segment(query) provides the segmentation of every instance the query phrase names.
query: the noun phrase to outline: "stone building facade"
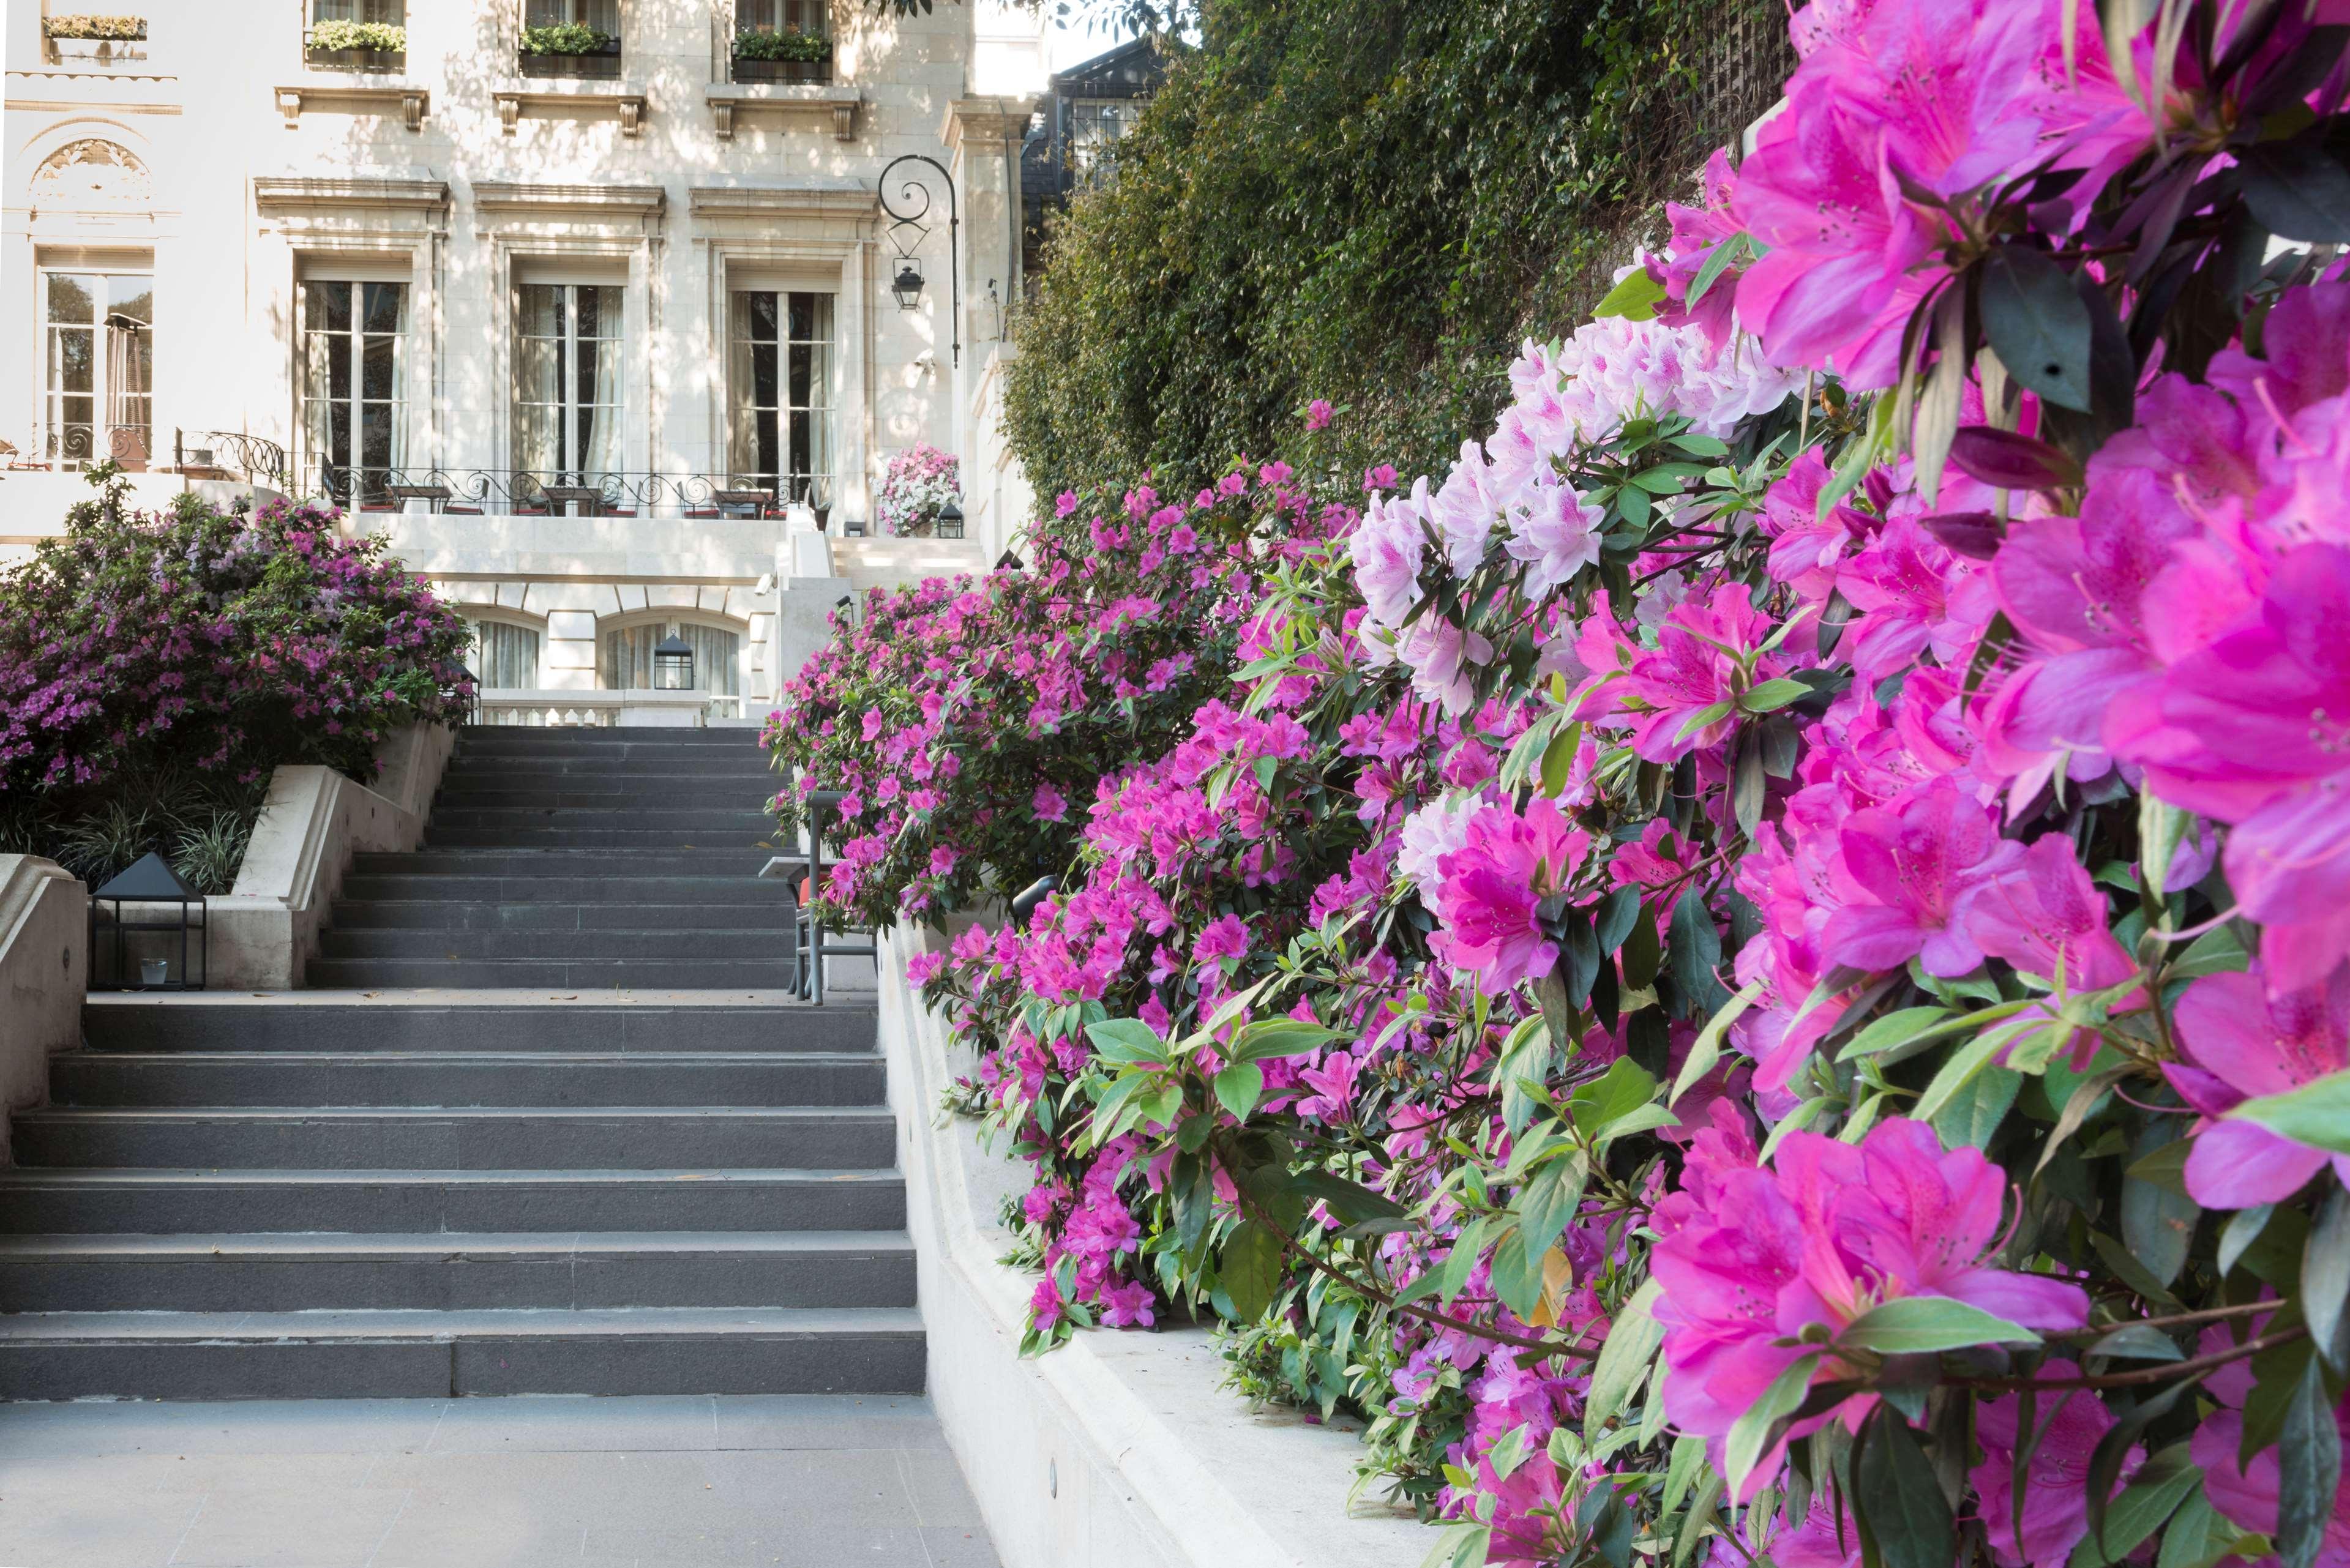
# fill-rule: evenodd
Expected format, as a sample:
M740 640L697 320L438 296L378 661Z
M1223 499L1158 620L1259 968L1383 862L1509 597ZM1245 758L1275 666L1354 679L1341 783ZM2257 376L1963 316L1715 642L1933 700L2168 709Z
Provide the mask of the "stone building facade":
M5 140L0 154L0 555L53 529L88 461L111 455L138 471L140 498L224 481L338 500L482 624L484 685L519 692L626 691L643 679L643 645L674 628L696 645L712 715L753 718L796 654L777 618L806 628L843 588L991 561L1028 502L993 429L1021 261L1020 146L1045 70L1038 16L993 0L948 0L909 18L847 0L5 0ZM890 454L920 441L957 452L970 479L962 541L872 538L873 493ZM829 41L815 60L739 58L738 35L783 32ZM50 36L102 4L121 15L108 40ZM831 557L791 535L819 523Z

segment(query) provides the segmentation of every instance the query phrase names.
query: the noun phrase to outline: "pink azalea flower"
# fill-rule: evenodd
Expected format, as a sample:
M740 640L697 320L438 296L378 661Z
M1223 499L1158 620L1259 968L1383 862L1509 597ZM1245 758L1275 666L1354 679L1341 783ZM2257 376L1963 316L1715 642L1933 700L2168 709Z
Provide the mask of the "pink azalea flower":
M1332 421L1334 412L1333 406L1327 400L1318 398L1311 400L1307 409L1306 430L1310 432L1316 432L1327 428Z
M1298 1102L1297 1113L1330 1123L1342 1123L1351 1118L1355 1084L1360 1065L1353 1055L1342 1051L1333 1051L1316 1066L1302 1070L1299 1079L1316 1092L1313 1096Z
M1060 823L1066 821L1067 800L1049 783L1038 784L1032 797L1032 811L1039 821Z
M1430 940L1440 956L1457 967L1476 971L1479 987L1491 996L1547 973L1557 964L1558 946L1543 936L1538 907L1544 897L1565 888L1581 865L1590 842L1588 835L1575 827L1553 802L1539 797L1529 804L1523 817L1506 806L1486 806L1469 821L1461 848L1441 857L1443 927Z
M1849 901L1829 917L1822 936L1822 955L1830 961L1872 971L1892 969L1917 956L1929 973L1945 977L1963 976L1981 963L1984 955L1968 919L1970 909L2022 855L2020 846L2001 838L1990 814L1946 778L1935 781L1899 806L1853 812L1841 828L1838 874Z
M1734 1423L1804 1349L1792 1338L1808 1324L1835 1332L1882 1301L1910 1295L1949 1296L2031 1328L2074 1328L2087 1322L2087 1297L2071 1283L1983 1266L2002 1231L2003 1174L1971 1147L1945 1151L1929 1126L1900 1119L1877 1124L1856 1147L1800 1131L1784 1139L1773 1171L1752 1165L1752 1145L1727 1106L1715 1106L1716 1130L1694 1138L1683 1189L1659 1204L1652 1272L1664 1290L1655 1313L1664 1328L1666 1412L1683 1430L1707 1437L1711 1461L1723 1464L1722 1442ZM1839 1417L1854 1427L1874 1407L1875 1396L1861 1395L1790 1430L1790 1441ZM1742 1501L1770 1482L1783 1460L1784 1441L1748 1477ZM1820 1363L1815 1381L1846 1375L1832 1355Z
M2029 1462L2019 1544L2012 1486L2022 1396L2012 1393L1977 1403L1976 1435L1985 1457L1969 1474L1995 1559L2004 1568L2060 1568L2087 1532L2088 1469L2095 1447L2116 1423L2105 1406L2089 1389L2035 1391L2034 1429L2039 1438ZM2043 1364L2039 1376L2049 1381L2078 1377L2081 1370L2070 1360L2053 1358ZM2144 1452L2135 1448L2114 1488L2117 1491Z
M1615 684L1616 695L1628 706L1638 703L1631 743L1639 755L1652 762L1675 762L1693 750L1721 742L1734 726L1734 715L1724 715L1691 731L1688 726L1694 714L1732 700L1739 667L1728 649L1751 650L1767 639L1773 624L1752 607L1749 587L1742 583L1718 587L1704 603L1686 602L1663 618L1656 649L1630 649L1625 676ZM1766 655L1754 670L1757 682L1775 677L1783 667ZM1601 604L1594 619L1605 618Z
M2350 1067L2350 965L2345 965L2318 986L2294 992L2270 992L2261 973L2224 973L2199 978L2188 988L2177 1005L2178 1032L2186 1060L2165 1067L2172 1085L2203 1117L2184 1172L2189 1196L2205 1208L2234 1210L2284 1200L2330 1163L2345 1184L2350 1182L2350 1158L2295 1143L2251 1121L2227 1119L2227 1113L2247 1098L2284 1093Z
M1356 578L1373 620L1388 627L1399 626L1425 593L1417 581L1427 545L1422 524L1427 504L1426 480L1421 479L1409 497L1379 496L1371 501L1348 544Z
M2222 1405L2199 1421L2189 1438L2189 1458L2202 1471L2206 1497L2218 1512L2246 1532L2272 1536L2278 1528L2281 1494L2280 1449L2272 1443L2245 1464L2240 1459L2244 1426L2241 1407L2255 1386L2247 1363L2238 1362L2213 1375L2206 1387ZM2336 1488L2333 1514L2325 1526L2314 1561L2314 1568L2350 1568L2350 1485ZM2207 1329L2199 1348L2207 1354L2231 1347L2233 1343L2225 1329ZM2336 1427L2345 1447L2350 1447L2350 1397L2346 1397L2333 1412ZM2282 1559L2273 1553L2257 1560L2252 1568L2276 1568Z
M2147 767L2149 788L2165 800L2234 826L2224 854L2227 874L2245 915L2267 927L2262 950L2272 985L2290 990L2315 984L2350 950L2350 659L2340 632L2350 621L2350 548L2313 543L2293 550L2278 563L2255 615L2168 670L2152 703L2153 723L2116 740L2116 751Z
M1528 564L1523 590L1532 597L1568 584L1578 573L1598 562L1607 509L1586 502L1570 483L1538 482L1527 491L1528 508L1514 516L1514 527L1504 546L1512 557Z
M1205 964L1214 963L1223 959L1243 957L1249 949L1249 932L1245 924L1237 915L1225 915L1211 922L1202 929L1194 945L1193 957L1196 962Z

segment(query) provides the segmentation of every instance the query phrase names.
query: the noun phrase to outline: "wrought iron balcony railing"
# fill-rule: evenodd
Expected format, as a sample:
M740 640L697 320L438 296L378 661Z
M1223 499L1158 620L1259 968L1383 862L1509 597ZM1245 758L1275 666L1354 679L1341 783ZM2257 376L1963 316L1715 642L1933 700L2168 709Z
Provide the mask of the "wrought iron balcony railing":
M601 471L413 469L317 463L307 493L358 512L397 512L419 503L430 512L465 514L614 516L659 515L701 517L778 515L788 505L806 503L824 524L833 505L834 480L830 474L689 473Z

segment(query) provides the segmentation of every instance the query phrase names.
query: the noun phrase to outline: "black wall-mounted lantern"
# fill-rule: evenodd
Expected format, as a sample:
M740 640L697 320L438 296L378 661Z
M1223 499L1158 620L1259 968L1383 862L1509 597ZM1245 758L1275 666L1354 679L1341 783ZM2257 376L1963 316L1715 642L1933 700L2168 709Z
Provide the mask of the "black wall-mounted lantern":
M653 653L653 688L660 691L688 691L694 690L694 656L692 648L672 629L655 648Z
M900 259L891 291L901 309L910 311L919 308L925 280L916 262L910 257Z
M999 571L1022 571L1024 567L1024 564L1017 555L1008 549L995 561L995 569Z
M97 890L90 903L89 984L91 990L195 991L203 989L208 976L208 926L205 898L180 878L160 855L151 852Z
M903 211L890 201L889 177L902 163L926 163L939 173L948 193L950 211L949 251L951 283L950 318L953 364L960 364L959 204L951 176L944 165L922 153L901 154L885 168L876 186L881 206L892 222L889 233L899 256L891 290L901 308L911 310L918 307L924 280L912 253L930 231L922 220L929 213L932 198L927 186L910 174L902 184L899 196L907 203Z
M965 519L963 513L956 502L949 500L937 514L934 522L935 534L939 538L958 539L963 538Z

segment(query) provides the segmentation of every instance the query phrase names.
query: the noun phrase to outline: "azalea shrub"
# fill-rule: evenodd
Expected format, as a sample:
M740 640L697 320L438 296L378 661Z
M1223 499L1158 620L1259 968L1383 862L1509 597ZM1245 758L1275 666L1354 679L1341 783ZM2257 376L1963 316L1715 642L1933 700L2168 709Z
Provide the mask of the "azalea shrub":
M885 536L927 535L932 531L941 512L951 504L960 504L959 459L926 442L918 442L891 455L875 500L878 530Z
M123 510L118 493L74 509L66 534L0 576L0 815L12 843L103 877L152 846L165 848L211 883L233 877L244 838L228 817L249 824L270 770L280 764L323 763L368 781L381 738L410 722L460 722L472 701L465 623L371 541L343 538L334 509L275 502L243 518L186 495L160 515Z
M2350 1501L2339 1485L2350 1352L2350 837L2340 626L2350 620L2350 277L2324 247L2350 242L2348 16L2324 5L1986 0L1805 6L1784 109L1620 278L1600 318L1515 360L1510 406L1440 479L1262 464L1233 477L1291 530L1253 535L1192 613L1240 631L1227 685L1096 783L1062 888L1024 920L974 927L910 971L981 1058L964 1097L1035 1171L1014 1219L1038 1272L1028 1344L1199 1312L1217 1319L1238 1386L1362 1421L1366 1473L1444 1526L1431 1562L2055 1566L2350 1563Z
M1239 628L1226 586L1252 553L1247 542L1289 528L1292 519L1263 514L1243 485L1232 483L1186 505L1164 503L1146 485L1105 512L1067 495L991 573L868 592L860 603L835 611L833 637L785 687L762 741L788 783L771 803L785 834L803 835L817 819L809 798L821 789L839 795L820 812L836 859L813 898L827 918L857 927L886 927L901 919L936 920L1008 896L1069 867L1084 805L1103 773L1170 743L1204 696L1227 683Z

